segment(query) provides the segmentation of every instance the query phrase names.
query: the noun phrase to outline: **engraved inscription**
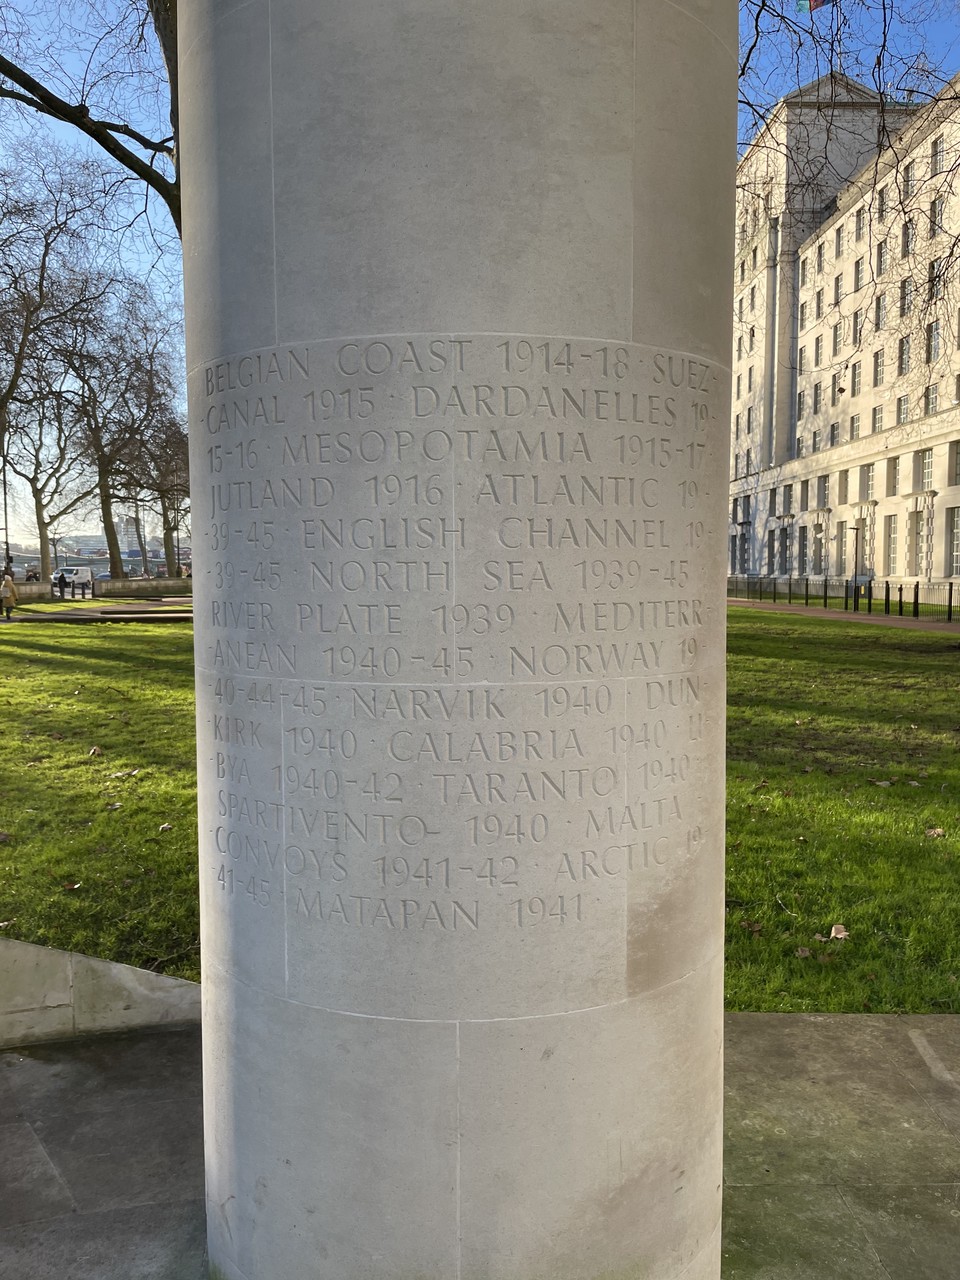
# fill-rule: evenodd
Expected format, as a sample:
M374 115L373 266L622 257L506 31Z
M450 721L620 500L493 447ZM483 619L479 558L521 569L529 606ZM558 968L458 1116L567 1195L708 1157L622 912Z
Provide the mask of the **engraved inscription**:
M282 923L289 948L373 947L377 938L432 937L438 958L482 947L552 947L551 939L605 929L631 901L656 892L707 846L701 813L708 749L717 732L708 714L715 676L703 659L703 636L718 602L703 556L722 534L723 372L689 355L621 342L534 336L414 334L347 338L244 354L213 363L193 374L194 467L210 488L194 561L209 590L196 620L202 710L212 726L212 751L200 771L215 800L203 850L208 885L242 928ZM348 966L300 966L287 958L303 983L349 982Z

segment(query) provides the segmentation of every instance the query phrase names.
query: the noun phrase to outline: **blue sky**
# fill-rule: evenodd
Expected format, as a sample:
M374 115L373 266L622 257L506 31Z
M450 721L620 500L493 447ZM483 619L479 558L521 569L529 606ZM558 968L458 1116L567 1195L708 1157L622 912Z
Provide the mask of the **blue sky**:
M916 0L911 4L879 0L838 0L811 14L797 13L796 0L778 0L781 7L767 8L765 0L747 0L741 6L741 58L745 58L756 29L758 12L762 37L749 59L748 71L741 82L740 142L754 133L757 119L781 96L835 68L900 100L911 90L918 100L926 100L960 69L960 13L955 0Z

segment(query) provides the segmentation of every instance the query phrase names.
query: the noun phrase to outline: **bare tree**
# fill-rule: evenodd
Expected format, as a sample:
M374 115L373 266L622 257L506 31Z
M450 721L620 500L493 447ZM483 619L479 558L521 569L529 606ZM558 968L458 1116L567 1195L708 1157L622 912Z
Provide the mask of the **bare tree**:
M129 278L108 296L97 322L87 328L83 347L70 354L70 377L63 388L82 443L83 455L95 477L100 513L106 538L112 576L123 577L122 555L114 519L115 503L147 488L142 467L145 442L172 418L175 391L170 346L170 327L144 283Z
M53 531L64 517L87 505L96 492L96 480L84 463L75 422L62 387L68 368L62 351L44 349L33 353L28 360L15 397L9 406L7 462L12 472L25 483L29 491L38 533L41 577L45 582L51 578L51 543Z
M5 5L0 13L0 97L26 111L72 126L100 147L122 169L140 181L164 203L179 234L181 225L178 156L177 75L177 0L66 0L54 6L38 0L23 0L17 5Z
M3 457L2 488L6 564L10 562L7 463L11 408L18 400L23 404L23 385L29 372L34 382L29 398L36 400L36 372L45 367L44 355L72 345L76 331L98 310L107 286L101 275L90 267L91 230L99 225L108 193L95 166L66 161L56 154L41 167L20 170L0 169L0 453Z

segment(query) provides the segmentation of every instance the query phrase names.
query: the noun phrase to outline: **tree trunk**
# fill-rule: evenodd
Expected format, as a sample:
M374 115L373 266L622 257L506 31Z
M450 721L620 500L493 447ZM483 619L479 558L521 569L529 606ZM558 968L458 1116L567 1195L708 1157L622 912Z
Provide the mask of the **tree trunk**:
M45 512L41 493L35 487L31 486L36 518L40 556L40 576L43 583L51 580L51 552L50 527L45 518Z
M101 471L98 476L99 504L109 558L109 569L112 578L122 579L124 575L123 561L118 536L114 523L112 499L108 476Z
M177 552L176 529L178 518L178 508L176 501L172 510L166 493L159 493L159 498L162 522L162 534L167 577L174 577L178 575L179 563Z
M135 530L137 541L140 551L142 567L144 574L149 574L149 557L143 530L143 526L139 507L137 506L135 510L134 518Z

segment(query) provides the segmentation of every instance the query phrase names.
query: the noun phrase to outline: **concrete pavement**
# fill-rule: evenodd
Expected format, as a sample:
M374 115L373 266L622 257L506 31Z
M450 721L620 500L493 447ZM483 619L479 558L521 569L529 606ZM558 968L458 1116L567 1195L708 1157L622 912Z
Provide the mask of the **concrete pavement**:
M726 1181L723 1280L956 1280L960 1274L960 1018L953 1016L902 1017L855 1015L729 1014L727 1018ZM195 1028L109 1036L5 1051L0 1059L0 1280L201 1280L205 1273L201 1151L199 1032ZM278 1276L255 1280L313 1280Z

